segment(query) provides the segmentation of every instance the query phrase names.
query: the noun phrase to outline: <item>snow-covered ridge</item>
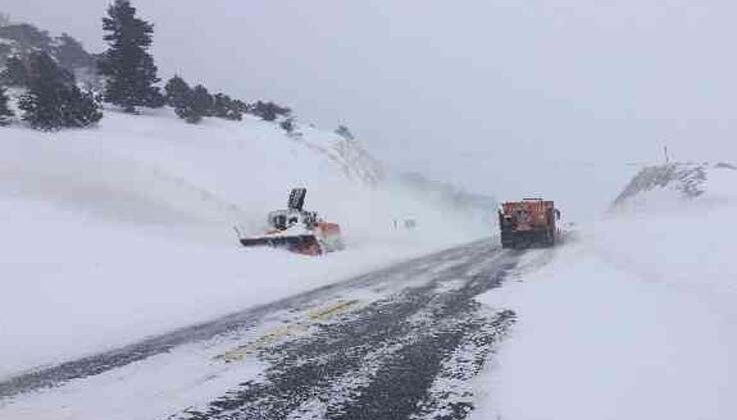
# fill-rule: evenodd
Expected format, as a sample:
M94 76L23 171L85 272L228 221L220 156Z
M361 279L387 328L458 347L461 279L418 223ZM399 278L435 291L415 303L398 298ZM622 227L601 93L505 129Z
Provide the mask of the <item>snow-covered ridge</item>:
M686 163L677 162L645 167L634 177L614 201L612 206L614 210L629 209L640 209L651 207L677 206L690 201L733 201L737 196L737 166L729 163Z

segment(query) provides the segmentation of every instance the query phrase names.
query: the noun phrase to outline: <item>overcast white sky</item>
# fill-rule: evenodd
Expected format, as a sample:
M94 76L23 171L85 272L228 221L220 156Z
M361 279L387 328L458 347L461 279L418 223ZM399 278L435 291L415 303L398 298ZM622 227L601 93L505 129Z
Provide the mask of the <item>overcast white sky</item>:
M737 95L737 53L735 49L737 1L600 0L546 1L311 0L133 0L142 15L156 24L154 55L164 78L177 71L187 78L247 99L268 98L293 106L301 118L329 128L345 122L384 160L502 198L542 194L558 198L570 207L603 205L634 169L626 163L657 160L665 143L678 159L737 161L735 108ZM100 22L108 0L4 0L0 8L18 20L29 20L56 33L65 31L82 40L92 50L102 50Z

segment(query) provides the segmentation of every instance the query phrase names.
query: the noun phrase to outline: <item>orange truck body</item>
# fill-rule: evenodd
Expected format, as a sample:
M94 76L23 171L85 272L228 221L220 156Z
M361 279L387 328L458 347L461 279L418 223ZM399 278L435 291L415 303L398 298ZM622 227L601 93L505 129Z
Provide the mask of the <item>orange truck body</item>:
M540 199L525 199L521 201L506 202L501 205L499 211L499 223L502 248L521 248L535 245L546 246L553 246L558 239L558 230L555 222L560 218L560 213L555 207L554 202Z

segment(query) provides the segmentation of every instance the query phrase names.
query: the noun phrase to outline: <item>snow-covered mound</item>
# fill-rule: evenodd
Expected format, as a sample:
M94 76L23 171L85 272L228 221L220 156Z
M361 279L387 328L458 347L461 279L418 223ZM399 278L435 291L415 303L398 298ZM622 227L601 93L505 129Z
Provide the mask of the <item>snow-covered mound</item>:
M614 209L623 210L661 209L670 206L677 208L685 202L696 200L713 202L734 201L737 197L737 166L727 163L671 163L667 164L645 167L635 176L615 200L613 205Z
M290 135L277 125L248 116L241 122L208 119L197 125L186 124L166 108L137 116L108 111L98 128L47 133L34 131L17 124L0 130L0 271L3 280L0 314L0 378L33 367L124 344L144 336L204 320L292 294L409 257L468 240L487 232L458 214L422 201L417 194L408 194L386 186L384 169L359 142L298 123ZM296 186L308 187L306 207L341 225L348 250L313 259L280 251L240 248L232 228L235 224L247 232L261 233L268 211L285 207L289 190ZM416 230L396 229L393 221L408 213L417 218Z

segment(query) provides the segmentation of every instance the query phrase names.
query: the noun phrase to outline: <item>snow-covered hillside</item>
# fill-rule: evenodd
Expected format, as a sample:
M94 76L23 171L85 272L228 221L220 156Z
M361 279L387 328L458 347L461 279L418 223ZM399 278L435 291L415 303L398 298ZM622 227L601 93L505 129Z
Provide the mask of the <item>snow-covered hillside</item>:
M608 217L593 225L581 226L575 237L556 250L528 252L520 266L516 282L498 292L488 293L480 299L489 305L515 308L520 320L478 386L481 393L490 397L482 402L476 418L531 419L732 419L737 417L737 382L737 367L732 360L737 352L737 264L734 255L737 226L733 221L737 211L737 170L731 164L673 164L644 168L621 193Z
M383 167L356 141L300 124L290 136L277 125L249 117L241 123L209 119L198 125L188 125L165 109L134 117L108 110L99 128L42 133L16 125L0 130L0 269L3 281L0 312L0 377L101 349L117 346L155 333L204 320L321 285L395 261L488 234L460 212L456 214L423 202L418 195L385 186ZM315 259L272 250L239 248L233 228L234 224L253 234L262 231L267 211L285 207L288 191L297 185L309 188L305 206L342 225L348 250ZM416 230L395 230L394 220L409 215L418 221Z
M670 209L674 210L683 208L687 206L686 202L696 199L701 203L708 202L716 203L733 202L737 197L736 189L734 184L737 173L737 166L723 162L714 164L706 163L675 163L645 167L635 176L613 203L613 210L620 212L626 211L635 212L650 212Z

